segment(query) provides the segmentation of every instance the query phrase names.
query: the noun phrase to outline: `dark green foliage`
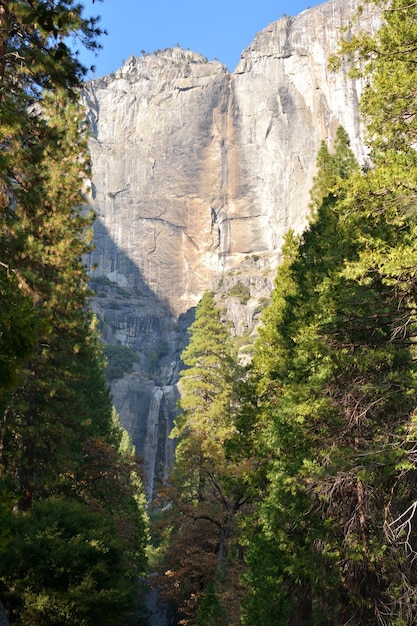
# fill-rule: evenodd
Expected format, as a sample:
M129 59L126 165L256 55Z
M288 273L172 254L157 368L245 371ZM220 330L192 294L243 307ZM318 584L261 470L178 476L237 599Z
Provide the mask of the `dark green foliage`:
M32 300L20 292L17 277L9 271L8 267L0 267L0 401L0 411L8 393L17 382L17 376L18 368L32 351L36 343L36 337L40 324ZM13 317L9 314L13 310Z
M198 609L195 622L196 626L229 626L226 613L222 607L219 600L214 583L207 586Z
M14 517L12 529L12 538L6 554L2 554L0 572L6 585L10 588L5 597L6 603L14 607L10 618L13 624L30 624L34 626L49 624L69 625L96 624L116 625L122 623L121 616L131 611L139 595L127 577L128 573L124 562L126 550L125 542L118 532L113 519L102 512L95 512L75 500L55 498L35 504L28 513Z
M122 378L124 374L132 371L133 363L138 362L140 360L137 354L131 349L122 345L105 345L105 352L107 359L106 376L110 381L118 378Z
M409 567L405 575L405 555L383 529L416 499L417 494L404 473L408 455L404 437L415 405L415 370L412 347L416 330L413 305L406 297L398 298L397 285L375 264L377 247L383 242L387 251L415 236L414 222L403 218L401 232L380 213L373 214L372 231L368 225L369 204L358 202L358 191L365 182L354 167L335 178L333 158L323 147L318 161L326 167L316 178L313 221L299 242L289 236L284 252L284 261L279 270L270 310L266 312L255 355L254 372L258 379L258 425L263 427L269 465L267 489L252 522L247 523L249 573L247 579L250 590L245 605L245 623L269 624L272 608L262 602L266 595L275 601L276 623L341 624L374 624L389 606L397 606L398 624L412 624L416 604L403 604L403 594L415 584L415 575ZM348 187L343 182L343 176L351 174ZM370 266L369 246L374 249ZM325 193L328 180L331 193Z
M32 626L39 624L126 624L134 622L139 596L138 580L146 568L145 549L147 534L140 480L133 456L118 450L122 439L114 423L109 391L105 381L102 348L94 329L95 322L87 307L90 295L83 258L90 250L92 215L86 208L83 187L90 174L85 123L77 101L84 70L65 43L72 34L88 47L96 48L96 19L83 20L81 6L65 0L61 2L0 2L0 411L0 593L15 625Z

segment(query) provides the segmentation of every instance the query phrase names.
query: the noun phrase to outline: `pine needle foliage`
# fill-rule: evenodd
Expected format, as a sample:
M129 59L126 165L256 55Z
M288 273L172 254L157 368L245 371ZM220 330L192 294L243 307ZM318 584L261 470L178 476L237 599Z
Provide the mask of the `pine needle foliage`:
M90 167L87 145L87 129L78 102L79 90L85 70L67 45L68 37L78 38L81 44L95 50L100 32L96 18L83 19L82 6L71 1L0 2L0 347L2 351L0 359L0 594L13 623L20 626L40 624L128 624L137 622L140 593L139 579L146 569L145 548L147 531L141 483L135 458L119 449L121 436L113 421L110 394L104 378L104 359L93 316L88 312L89 292L83 258L91 249L91 227L94 217L87 207L85 193Z
M415 297L416 237L415 214L416 166L414 109L416 5L405 0L370 3L382 10L382 28L375 34L365 33L342 44L342 53L357 61L356 74L360 72L368 79L360 105L370 147L370 167L363 173L353 163L346 141L330 153L324 143L318 156L318 173L312 189L312 220L302 239L288 238L270 309L266 312L254 359L254 373L259 394L258 421L268 454L269 470L257 513L245 523L249 569L246 576L249 592L244 603L244 623L392 625L412 625L417 618L415 519L417 495L415 487L415 439L416 373L415 358L416 317ZM333 157L344 154L347 171Z
M161 494L169 504L161 518L162 535L167 543L163 551L163 574L157 579L163 591L180 615L182 624L239 624L239 596L241 590L237 574L243 569L239 553L237 521L246 504L247 499L244 487L245 464L229 451L228 445L237 434L236 424L239 407L238 388L242 374L230 334L212 293L206 291L197 307L195 320L190 329L190 342L181 355L185 366L181 373L179 411L172 434L177 440L174 468L167 487Z

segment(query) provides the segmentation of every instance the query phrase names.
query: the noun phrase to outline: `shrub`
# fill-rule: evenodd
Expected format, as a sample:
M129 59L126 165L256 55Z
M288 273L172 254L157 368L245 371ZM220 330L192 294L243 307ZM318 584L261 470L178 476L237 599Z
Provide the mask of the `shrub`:
M250 288L239 281L231 289L229 294L230 296L239 298L241 304L247 304L250 298Z
M105 353L108 361L106 371L106 377L110 380L112 380L123 377L125 373L132 371L133 363L141 361L138 355L130 348L119 344L114 346L108 345L105 348Z

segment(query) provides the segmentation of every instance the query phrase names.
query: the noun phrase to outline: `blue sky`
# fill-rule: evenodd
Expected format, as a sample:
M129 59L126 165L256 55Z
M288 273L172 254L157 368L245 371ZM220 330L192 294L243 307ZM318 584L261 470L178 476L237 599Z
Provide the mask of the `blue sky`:
M98 77L118 69L131 54L140 55L141 51L152 52L179 44L183 48L198 52L212 60L216 58L223 63L232 71L238 63L241 53L252 41L256 33L284 15L296 15L307 8L318 5L322 1L306 0L105 0L101 2L89 0L84 0L85 15L101 15L101 27L108 31L108 35L101 38L102 48L97 57L83 52L79 58L87 66L95 65L96 69L94 76Z

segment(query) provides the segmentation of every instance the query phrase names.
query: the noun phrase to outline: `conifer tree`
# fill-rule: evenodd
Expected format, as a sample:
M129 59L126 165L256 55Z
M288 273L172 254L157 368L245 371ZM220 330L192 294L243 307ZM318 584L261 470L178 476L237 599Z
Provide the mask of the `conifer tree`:
M357 71L368 77L360 109L368 130L372 166L365 175L354 174L340 200L340 184L331 183L332 161L323 145L319 157L320 170L311 195L318 215L304 236L296 256L281 267L273 301L261 333L257 359L262 390L273 389L273 401L264 403L261 421L275 457L269 475L270 483L256 519L256 530L249 541L249 592L245 607L245 623L414 624L417 615L414 530L416 506L415 475L415 286L415 142L414 53L416 5L399 0L387 3L376 0L372 4L382 7L382 27L374 36L366 32L343 43L342 51L358 61ZM331 243L326 253L323 241L327 237ZM337 231L328 231L329 217ZM266 349L261 340L273 342Z
M218 613L224 616L220 623L238 624L238 610L237 597L231 601L238 585L235 562L230 551L231 542L236 544L236 519L246 500L239 464L228 453L227 444L236 434L235 422L238 411L237 385L239 384L240 370L228 328L221 320L221 311L216 305L213 294L206 291L197 308L195 321L190 328L190 342L181 355L186 368L181 373L179 410L172 436L178 438L174 468L171 478L171 487L166 490L165 497L169 498L172 506L165 514L163 524L170 530L169 545L164 557L164 568L170 575L162 578L162 584L177 607L186 623L200 623L202 618L198 608L206 592L206 601L211 603L210 596L219 606ZM219 623L213 615L213 620L204 623Z
M275 611L281 623L371 624L397 612L401 623L412 624L414 611L409 593L415 579L409 569L407 582L403 577L404 554L395 550L383 531L406 456L401 445L402 433L413 409L414 366L410 347L414 331L408 300L397 299L390 283L375 271L357 272L371 244L368 205L358 203L358 190L367 179L349 167L349 185L332 182L326 171L316 178L316 215L294 254L280 267L273 302L262 331L255 365L260 371L260 389L273 391L273 399L263 403L265 430L273 457L266 496L257 517L257 534L249 541L250 589L245 611L249 624L257 612L257 623L269 623L273 610L270 604L263 609L261 600L265 592L275 599ZM372 230L387 247L406 241L415 228L410 224L399 233L383 216L373 216ZM396 330L403 317L411 321L401 337ZM317 181L331 181L329 192L318 191ZM322 148L319 160L327 164L332 161ZM401 497L410 497L409 487L404 486ZM262 342L273 341L266 351Z
M81 7L68 0L47 2L0 2L0 296L2 303L0 318L0 343L8 360L0 358L0 417L0 593L15 624L119 624L136 623L140 576L144 573L146 528L141 487L134 459L118 451L119 435L114 427L109 391L105 382L102 352L87 305L90 294L82 255L89 253L93 215L87 210L84 191L89 175L86 128L77 100L84 69L66 43L68 36L78 37L82 44L94 49L99 32L96 19L84 20ZM36 544L41 536L43 551Z
M235 396L235 387L236 356L233 350L229 331L220 319L220 312L214 300L213 294L205 292L197 308L195 321L190 328L191 339L181 356L186 367L181 373L180 389L181 393L180 410L172 436L178 438L176 453L177 463L193 461L193 465L203 473L205 466L224 462L224 442L234 431L232 407Z
M279 342L285 346L284 361L277 359L273 386L280 388L271 432L283 458L273 464L269 494L262 506L264 520L257 540L250 546L253 572L252 589L260 588L260 581L272 581L275 572L276 587L281 589L276 600L282 621L310 619L310 623L411 624L416 618L413 524L416 496L413 484L415 377L413 341L415 334L414 276L416 228L410 209L414 202L415 178L414 123L408 78L400 84L407 90L394 93L396 82L404 71L414 73L411 49L415 7L409 3L393 2L384 14L384 26L373 40L366 34L360 41L362 55L369 51L371 78L362 105L371 142L373 167L365 176L353 175L348 194L331 209L333 216L339 214L336 239L326 230L320 232L333 242L333 252L325 254L316 229L325 216L326 193L315 193L323 203L316 222L305 235L291 270L297 293L285 298L277 317ZM275 557L265 575L257 578L261 545L271 550ZM254 592L248 602L248 616L261 607L259 592ZM402 108L391 126L386 112ZM288 496L298 493L296 509L288 505ZM287 435L295 429L297 445L293 447ZM317 257L323 270L320 277L315 271ZM357 51L358 41L345 45ZM302 588L297 591L295 582L304 580ZM323 148L321 155L322 162L328 159Z
M29 261L41 227L33 221L35 209L45 193L43 177L45 173L44 157L52 148L58 156L60 143L65 141L65 134L55 129L53 121L44 116L45 110L50 105L45 100L55 91L59 100L56 109L62 110L68 97L76 101L77 89L86 70L66 44L71 35L92 50L98 48L97 37L101 32L97 25L97 18L85 19L81 15L82 7L69 0L59 3L49 2L0 2L0 252L2 315L2 341L8 353L8 368L1 371L0 392L14 379L12 345L16 346L16 362L36 344L38 310L35 310L34 278L29 275ZM78 183L72 191L73 197L66 199L76 207L81 203ZM72 157L68 155L65 166L77 167L75 148ZM81 178L86 170L87 162L79 164ZM53 165L59 172L59 157ZM72 129L77 127L77 122L73 119ZM13 309L13 320L7 317ZM68 131L75 137L70 125Z

